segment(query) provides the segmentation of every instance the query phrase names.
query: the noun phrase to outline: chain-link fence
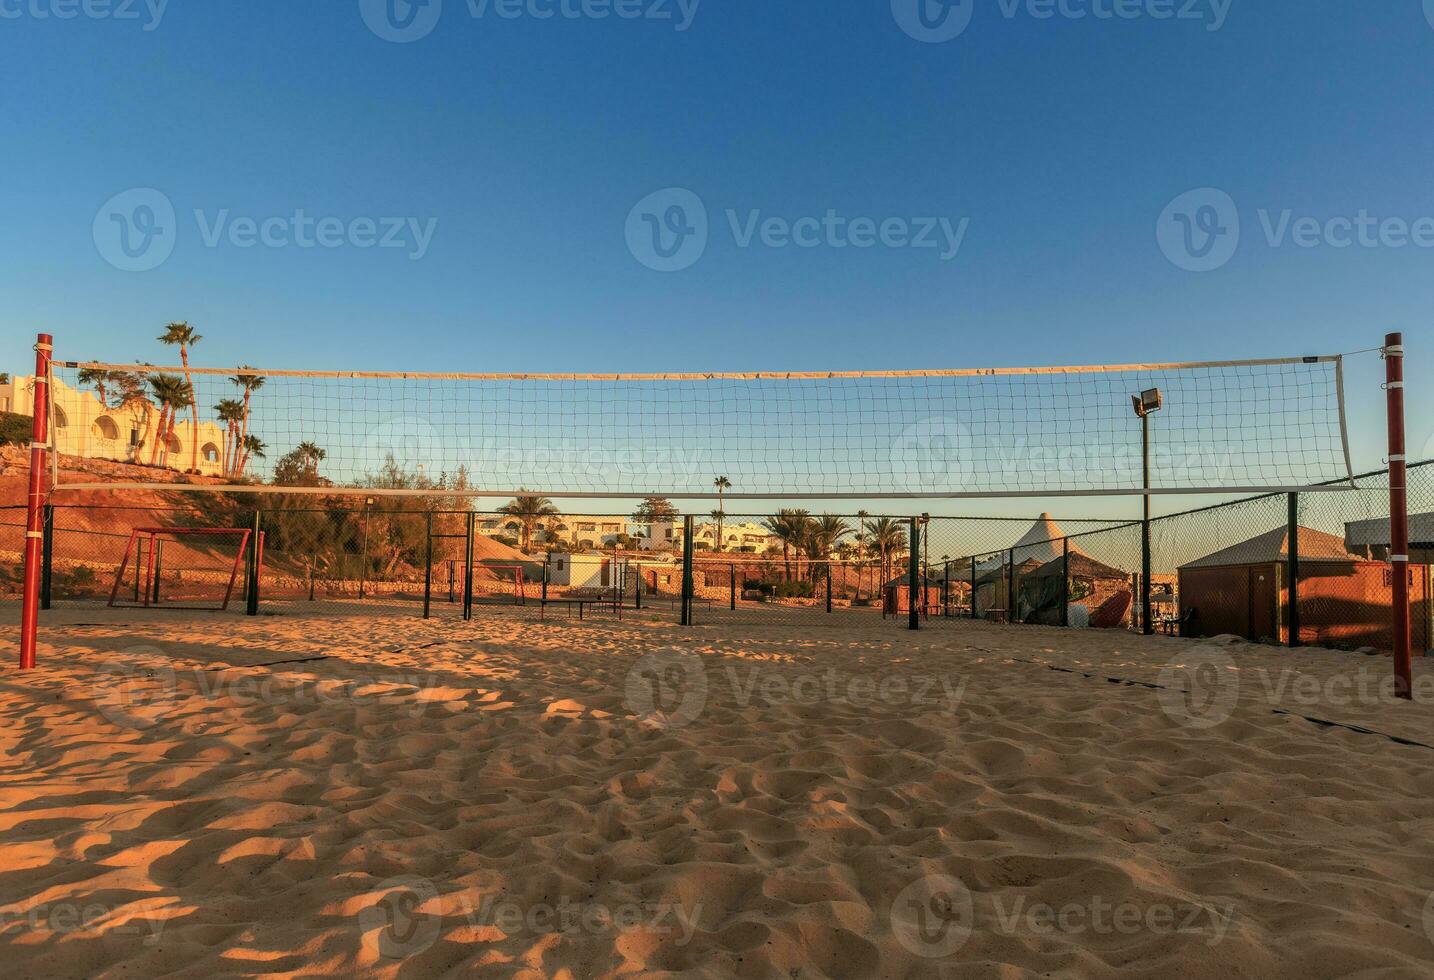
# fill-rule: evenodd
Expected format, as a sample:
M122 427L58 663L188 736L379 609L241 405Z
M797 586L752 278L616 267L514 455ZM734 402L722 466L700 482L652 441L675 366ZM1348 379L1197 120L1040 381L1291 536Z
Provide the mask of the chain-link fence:
M722 515L726 526L670 517L643 525L624 517L467 511L412 498L246 498L236 495L171 494L172 504L60 503L50 508L45 545L46 605L106 603L164 608L226 606L229 613L593 618L625 618L759 630L765 624L853 627L871 624L950 626L974 619L1005 624L1141 630L1148 630L1192 637L1233 634L1255 642L1385 650L1392 646L1387 473L1360 477L1358 490L1255 497L1158 518L1149 523L1148 583L1142 524L1077 519L844 515ZM1412 628L1416 653L1432 644L1430 565L1434 565L1434 463L1410 467ZM0 507L0 597L19 597L25 510ZM228 530L223 534L188 534L183 529Z

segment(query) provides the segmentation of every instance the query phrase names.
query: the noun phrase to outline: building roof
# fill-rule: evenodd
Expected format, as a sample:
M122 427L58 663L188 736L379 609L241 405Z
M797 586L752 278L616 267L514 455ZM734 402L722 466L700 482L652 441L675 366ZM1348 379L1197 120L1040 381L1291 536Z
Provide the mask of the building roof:
M1390 542L1390 521L1388 517L1351 522L1345 524L1345 542L1348 547L1365 547L1383 545L1387 546ZM1409 515L1409 536L1411 543L1422 543L1434 542L1434 512Z
M1282 526L1180 566L1184 569L1280 563L1289 559L1288 529ZM1338 563L1359 562L1366 560L1348 552L1343 541L1334 535L1301 526L1299 530L1299 557L1302 562L1334 562Z
M1007 551L1014 549L1016 562L1019 567L1032 560L1042 565L1061 556L1063 551L1062 540L1067 535L1049 513L1043 513L1033 524ZM1005 554L1001 554L978 563L979 572L990 572L1002 568L1006 560ZM1072 556L1083 553L1073 540L1070 544L1070 552Z

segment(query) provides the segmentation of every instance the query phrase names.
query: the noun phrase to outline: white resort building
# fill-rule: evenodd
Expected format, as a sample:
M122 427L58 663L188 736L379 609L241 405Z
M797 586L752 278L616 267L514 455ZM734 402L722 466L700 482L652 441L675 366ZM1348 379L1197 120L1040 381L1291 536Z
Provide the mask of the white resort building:
M103 404L96 393L76 389L55 378L52 385L53 429L51 436L55 448L60 454L138 464L153 464L180 471L190 469L195 426L187 413L181 413L165 446L155 451L153 443L160 416L159 406L147 399L133 399L117 407ZM203 475L223 476L225 430L215 423L202 421L198 425L198 469ZM27 415L33 414L33 377L13 375L8 384L0 385L0 405L7 411Z

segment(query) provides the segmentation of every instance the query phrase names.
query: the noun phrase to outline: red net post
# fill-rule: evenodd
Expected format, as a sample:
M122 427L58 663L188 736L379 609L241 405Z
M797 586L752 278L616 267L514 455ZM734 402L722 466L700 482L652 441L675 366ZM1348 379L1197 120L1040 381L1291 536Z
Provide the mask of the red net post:
M47 482L50 400L49 384L53 339L50 334L39 334L35 346L36 360L34 383L32 436L27 505L27 520L24 547L24 572L20 646L20 669L33 669L36 665L36 644L41 581L42 547L44 535L44 507L47 496Z
M1397 697L1412 700L1411 622L1409 595L1409 556L1404 381L1404 350L1402 333L1391 333L1386 336L1385 349L1389 460L1390 517L1390 562L1391 566L1393 655Z

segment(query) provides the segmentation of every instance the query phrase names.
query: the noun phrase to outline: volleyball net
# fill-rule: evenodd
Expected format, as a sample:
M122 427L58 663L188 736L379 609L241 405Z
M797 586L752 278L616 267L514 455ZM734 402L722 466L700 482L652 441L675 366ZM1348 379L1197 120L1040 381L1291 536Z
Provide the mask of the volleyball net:
M728 478L730 499L938 498L1255 492L1311 488L1351 477L1341 356L1104 366L913 371L590 375L326 372L133 365L55 360L52 364L52 432L58 453L97 458L204 477L183 488L316 493L353 492L510 497L521 491L549 496L712 498L714 474ZM61 474L56 467L54 489L115 489L149 483L141 470L95 477Z

